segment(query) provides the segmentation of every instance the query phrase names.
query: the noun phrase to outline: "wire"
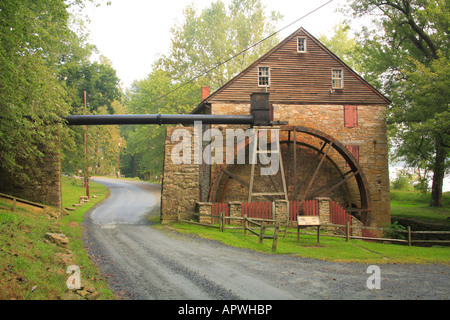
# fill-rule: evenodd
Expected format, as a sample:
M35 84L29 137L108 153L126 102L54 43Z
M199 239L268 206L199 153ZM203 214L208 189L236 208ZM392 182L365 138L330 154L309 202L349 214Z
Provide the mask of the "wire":
M210 72L216 69L232 60L242 54L256 46L272 37L293 25L294 24L303 19L314 13L327 5L335 0L331 0L313 10L301 17L294 21L277 31L276 31L265 38L257 42L245 49L224 61L204 72L198 75L186 82L177 87L163 95L162 95L155 99L150 102L157 101L169 95L187 85L204 76Z

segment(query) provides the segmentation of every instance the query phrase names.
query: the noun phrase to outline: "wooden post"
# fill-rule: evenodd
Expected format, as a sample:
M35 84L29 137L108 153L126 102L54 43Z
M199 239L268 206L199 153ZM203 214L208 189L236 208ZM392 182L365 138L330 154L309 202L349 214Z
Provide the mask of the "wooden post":
M346 225L346 240L348 243L349 239L349 223L347 220Z
M261 224L259 239L259 244L262 244L263 242L265 231L265 227L266 223L264 220Z
M220 212L219 219L219 231L221 231L221 232L225 229L223 228L224 222L224 216L223 212Z
M408 246L411 246L411 227L409 226L407 226L408 236Z
M275 252L277 248L278 237L279 231L279 226L280 228L278 221L275 226L274 236L273 240L272 251Z
M284 232L284 238L286 238L288 226L289 226L290 218L290 203L291 202L287 201L287 209L286 220L286 224ZM274 208L273 211L274 212L275 212Z
M320 243L320 226L317 226L317 243Z
M244 221L243 219L244 227L244 236L248 236L248 231L247 229L248 227L247 214L244 214Z

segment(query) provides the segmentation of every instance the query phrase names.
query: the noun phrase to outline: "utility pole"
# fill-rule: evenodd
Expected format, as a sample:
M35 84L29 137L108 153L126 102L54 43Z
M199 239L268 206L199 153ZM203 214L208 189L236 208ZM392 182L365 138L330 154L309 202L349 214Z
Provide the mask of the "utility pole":
M89 172L88 153L87 134L87 125L85 125L85 162L86 166L85 177L85 181L86 195L89 199ZM86 116L86 91L84 91L84 113Z
M120 167L120 158L121 146L121 142L122 138L120 138L119 145L119 152L118 156L117 169L117 178L121 177L120 176L119 165Z

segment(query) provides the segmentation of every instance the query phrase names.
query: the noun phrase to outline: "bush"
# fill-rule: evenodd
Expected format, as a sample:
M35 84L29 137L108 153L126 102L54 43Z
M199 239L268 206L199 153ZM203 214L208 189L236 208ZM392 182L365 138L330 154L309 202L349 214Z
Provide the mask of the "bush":
M383 237L393 239L406 239L405 235L401 232L398 231L403 231L407 229L402 225L398 224L398 221L394 221L392 224L388 224L384 227L385 229L383 232Z
M412 174L409 173L405 170L401 170L403 171L400 171L397 177L394 181L391 182L391 185L392 189L397 190L404 190L409 191L413 190L412 181L413 179Z

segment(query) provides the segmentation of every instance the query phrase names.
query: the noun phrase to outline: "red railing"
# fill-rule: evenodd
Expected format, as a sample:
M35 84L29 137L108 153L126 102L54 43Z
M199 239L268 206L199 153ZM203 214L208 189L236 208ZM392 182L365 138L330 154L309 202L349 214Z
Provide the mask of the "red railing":
M291 221L296 221L298 215L316 216L319 215L319 204L318 200L304 200L303 203L298 200L295 201L289 201L289 213ZM266 202L262 202L242 203L241 210L242 217L245 213L249 218L273 219L272 202L268 201ZM352 223L352 215L350 214L338 204L331 199L329 203L330 223L335 224L342 225L341 229L345 232L345 226L348 222L351 227ZM211 210L211 214L218 217L212 219L212 223L218 223L220 213L224 213L226 218L230 216L228 203L212 203ZM373 233L368 230L363 229L363 236L374 237ZM227 221L228 225L231 222Z
M289 206L290 218L291 221L297 221L297 216L300 215L314 216L319 215L318 206L318 200L304 200L303 203L298 200L294 200L289 202Z
M224 213L226 217L229 217L229 204L227 203L212 203L211 206L211 215L216 216L218 217L216 218L212 218L212 223L218 223L219 221L219 217L221 213Z
M349 225L353 224L352 223L352 216L339 205L331 199L329 203L330 217L330 222L334 224L342 225L346 225L348 221ZM341 230L342 228L345 232L345 227L341 227Z
M246 214L248 218L253 218L272 219L272 202L253 202L251 203L242 203L241 210L242 215L243 217L245 213Z

